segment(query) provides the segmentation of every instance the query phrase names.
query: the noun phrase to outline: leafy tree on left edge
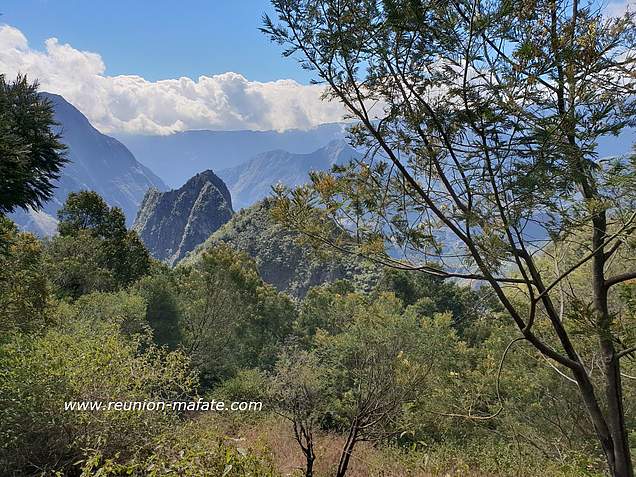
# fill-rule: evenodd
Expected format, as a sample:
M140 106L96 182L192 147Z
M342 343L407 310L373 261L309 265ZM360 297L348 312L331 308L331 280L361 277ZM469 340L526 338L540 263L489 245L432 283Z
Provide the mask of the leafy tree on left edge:
M65 147L60 141L60 135L55 133L50 128L56 124L53 117L53 109L51 103L38 94L38 82L29 83L26 77L20 75L12 82L7 82L5 75L0 75L0 214L11 213L17 208L39 207L51 197L55 187L54 183L67 160L64 156Z

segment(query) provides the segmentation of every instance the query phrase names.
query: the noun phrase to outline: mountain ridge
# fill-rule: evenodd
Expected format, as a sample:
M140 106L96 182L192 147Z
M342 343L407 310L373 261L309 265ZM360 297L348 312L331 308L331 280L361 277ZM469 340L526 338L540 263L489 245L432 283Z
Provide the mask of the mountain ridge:
M177 188L184 184L190 177L203 170L211 169L217 171L233 167L248 161L260 153L279 149L298 154L309 153L336 139L343 139L346 134L346 123L328 123L306 130L294 129L281 132L244 130L230 131L198 130L183 131L164 136L150 135L118 134L117 138L128 147L139 161L151 169L172 188Z
M69 160L62 170L52 199L45 203L36 218L33 211L21 211L11 216L21 228L43 235L50 235L52 227L50 225L69 193L84 190L92 190L98 192L110 206L120 207L125 214L127 224L131 225L147 188L154 187L165 191L166 186L161 179L148 168L136 160L133 154L120 141L97 130L79 110L60 95L43 92L39 94L53 104L55 122L59 123L51 129L56 133L62 134L61 142L67 146L66 156ZM42 227L37 224L48 223L48 227Z
M278 290L297 298L302 298L311 287L341 279L351 280L356 289L370 291L377 281L379 274L375 267L356 257L347 255L321 256L309 246L298 244L298 234L277 223L271 215L273 200L265 199L249 207L240 210L227 222L217 230L206 240L176 265L179 266L191 264L199 260L206 250L220 243L224 243L254 259L261 278L272 285Z
M209 169L194 176L180 188L162 192L156 189L150 189L145 195L133 226L148 249L154 257L171 265L178 261L191 251L231 218L233 214L232 201L230 193L223 181Z
M341 164L349 160L359 158L360 154L356 151L343 140L333 140L326 145L310 153L298 154L283 150L273 150L262 153L244 163L228 169L217 172L227 185L232 195L236 210L250 206L271 194L271 187L277 183L281 183L289 187L296 187L309 182L309 171L329 170L334 164Z

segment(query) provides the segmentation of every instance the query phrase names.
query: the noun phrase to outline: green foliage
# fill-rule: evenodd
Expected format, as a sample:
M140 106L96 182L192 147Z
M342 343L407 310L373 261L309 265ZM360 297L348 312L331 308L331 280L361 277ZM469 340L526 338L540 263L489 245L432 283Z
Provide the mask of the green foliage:
M9 219L4 216L5 215L0 214L0 256L3 256L7 254L9 245L17 229L16 225Z
M323 333L334 334L342 332L350 323L356 310L365 305L368 300L365 296L354 292L350 283L343 281L339 281L332 284L312 288L300 305L299 315L296 327L296 332L301 340L312 340L320 329Z
M148 252L135 232L126 230L124 216L119 208L109 208L97 192L83 191L76 193L70 193L64 205L58 212L60 234L50 240L47 249L47 255L50 272L57 296L75 299L83 294L95 291L112 291L128 286L150 272L151 260Z
M336 395L334 410L336 421L341 420L345 430L357 425L356 439L380 439L404 431L403 412L426 393L426 388L433 382L432 372L436 364L444 364L439 355L442 345L447 347L455 339L446 317L429 318L419 317L414 313L405 312L400 301L390 294L384 294L365 306L356 308L352 323L341 333L334 335L317 335L317 352L327 367L331 386Z
M102 245L103 255L102 262L110 268L116 281L121 288L132 284L140 278L149 273L150 269L151 258L143 243L135 231L127 231L123 236L105 240Z
M274 203L270 199L266 199L235 214L232 219L218 230L193 254L184 260L185 264L196 261L202 253L220 243L229 245L236 250L247 254L252 257L263 280L275 286L279 291L283 291L296 298L302 298L312 286L344 278L354 284L356 290L369 291L377 280L377 270L366 262L357 258L324 253L319 253L303 241L303 237L278 223L272 216Z
M193 266L183 266L178 269L179 305L181 312L181 331L184 349L188 352L201 372L203 381L210 385L234 374L242 367L271 367L274 362L277 346L290 331L295 317L295 310L292 302L287 296L277 292L269 285L264 284L259 277L254 264L246 255L236 252L228 246L220 245L207 251Z
M64 157L65 146L60 142L61 137L50 130L55 125L52 104L38 95L38 83L29 83L26 77L19 75L13 82L7 82L5 75L0 75L0 158L0 215L11 212L20 207L25 209L29 207L38 208L53 195L54 183L66 161Z
M78 192L71 192L68 196L62 208L57 211L58 222L58 231L61 236L71 235L75 235L82 230L89 230L96 236L113 238L116 236L121 236L125 231L125 226L122 213L120 209L110 209L107 204L97 192L91 191L82 191Z
M93 449L109 457L128 455L146 448L151 436L161 432L174 422L175 416L162 412L105 410L99 411L65 411L64 404L68 401L138 401L182 398L192 391L195 382L188 368L188 361L182 353L169 353L154 347L140 347L143 340L129 338L120 331L123 324L144 319L143 307L133 298L97 295L87 297L72 306L63 305L59 313L64 318L59 326L51 328L41 335L19 335L0 348L0 437L0 462L5 469L29 471L69 467L82 456L84 449Z
M168 475L182 475L190 477L206 477L210 476L229 477L278 477L279 475L270 459L266 455L266 449L249 449L234 446L215 431L190 423L175 433L162 435L155 440L153 453L146 457L137 457L122 463L119 459L107 459L100 453L94 453L84 463L81 477L88 477L96 475L107 477L118 477L124 475L131 475L149 477L158 477Z
M118 327L123 334L145 340L150 330L146 320L146 303L143 297L133 292L121 291L109 293L96 292L81 296L71 307L62 305L57 309L56 320L62 323L79 321L80 322L87 322L95 321L96 323L107 322Z
M298 427L302 427L307 434L311 434L325 418L325 414L329 411L332 397L328 379L327 368L321 364L319 357L315 352L300 349L290 346L282 351L278 358L276 366L269 383L268 392L277 412L285 417Z
M636 15L629 11L621 16L608 16L596 3L564 0L445 2L432 1L272 0L280 24L265 15L262 31L327 85L326 97L339 101L356 122L350 129L350 142L368 152L363 160L334 166L331 172L313 172L310 184L291 190L277 188L275 214L283 224L310 237L318 245L365 256L397 268L427 273L442 278L460 278L487 282L506 312L492 316L513 322L520 337L549 361L538 366L529 358L521 375L533 385L511 387L527 400L526 389L534 389L534 401L543 409L555 394L592 420L585 425L594 430L611 475L633 476L629 437L633 425L621 370L634 343L631 323L613 310L615 288L636 277L633 260L624 273L612 274L613 262L634 240L636 202L633 184L635 162L632 153L603 159L598 146L636 124ZM456 303L426 300L412 306L427 314L440 306L461 315ZM567 277L578 270L589 287L584 294L567 292ZM398 291L408 303L416 289L399 279ZM560 255L562 246L580 248L565 264ZM539 262L546 256L558 264L553 274ZM473 340L488 338L483 326L471 335ZM546 365L561 378L545 381ZM574 380L579 396L569 392ZM545 385L549 382L560 389L552 392ZM333 224L339 225L341 233L333 235ZM545 379L534 388L535 378ZM425 287L436 288L434 280Z
M226 380L219 386L215 388L213 394L214 398L229 401L235 401L262 402L268 395L268 389L269 383L266 376L261 370L255 369L245 369L239 371L236 375Z
M453 325L460 333L480 318L499 310L501 307L488 285L475 290L466 285L462 286L452 281L433 276L428 273L399 270L387 268L377 286L377 291L391 291L403 302L404 306L416 306L420 314L424 316L431 316L437 313L451 313Z
M88 231L80 231L76 235L56 236L46 242L45 247L45 258L47 274L53 286L53 290L58 297L76 299L84 294L96 291L112 291L117 289L117 284L113 272L104 262L101 247L103 241Z
M42 246L35 236L27 233L19 233L11 223L5 230L4 239L8 245L5 253L0 253L0 335L12 331L33 331L43 327L47 321L50 287L44 274Z
M103 199L95 191L82 191L77 193L70 193L64 205L58 212L59 223L58 228L60 236L77 236L83 233L87 232L101 240L100 249L100 260L102 267L110 270L118 286L128 286L150 271L150 255L136 233L132 231L127 231L125 224L125 217L120 208L109 208Z
M146 320L152 329L155 343L160 346L165 345L172 349L176 348L182 340L180 327L181 315L178 300L178 285L174 274L168 269L160 268L140 279L134 287L147 303L146 314Z

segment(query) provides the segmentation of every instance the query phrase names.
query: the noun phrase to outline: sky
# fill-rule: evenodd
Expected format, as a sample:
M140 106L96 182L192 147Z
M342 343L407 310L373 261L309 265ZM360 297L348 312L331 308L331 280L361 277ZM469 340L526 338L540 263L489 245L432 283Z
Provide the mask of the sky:
M341 105L322 101L323 87L310 84L311 74L301 69L295 60L281 57L279 46L273 44L259 30L263 13L274 14L270 2L263 0L182 0L178 2L163 0L94 1L78 0L4 0L0 6L0 72L10 79L21 73L40 82L41 90L60 94L80 110L102 132L116 134L164 134L191 129L235 130L239 129L268 130L305 129L324 123L340 121L345 113Z
M311 75L298 67L295 61L281 58L279 46L272 44L259 30L263 13L275 14L268 0L104 0L4 0L0 5L0 21L19 29L35 47L42 45L47 38L55 37L62 43L68 43L78 50L98 52L106 65L106 75L139 75L150 81L186 76L195 79L202 75L211 75L230 71L239 73L254 81L269 81L285 78L308 84Z
M19 72L40 81L41 90L60 94L86 115L93 125L103 132L115 134L166 134L189 129L235 130L239 129L268 130L306 129L325 123L341 121L345 111L340 104L322 100L323 86L310 84L311 73L301 69L294 59L281 57L280 49L258 30L263 13L274 14L268 0L4 0L0 5L0 73L12 80ZM602 3L606 15L621 15L627 9L636 10L636 0L617 0Z

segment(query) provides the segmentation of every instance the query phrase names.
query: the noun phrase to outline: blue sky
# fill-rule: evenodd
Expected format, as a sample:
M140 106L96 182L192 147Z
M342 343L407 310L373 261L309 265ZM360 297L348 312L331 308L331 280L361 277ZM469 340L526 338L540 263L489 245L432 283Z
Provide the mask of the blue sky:
M307 129L322 124L342 121L345 111L341 103L323 101L324 86L308 84L312 73L301 69L295 60L281 57L280 46L271 43L259 30L263 13L273 14L269 0L126 0L3 0L0 5L0 73L12 78L21 73L39 81L42 90L59 94L85 114L94 126L108 134L164 134L193 129L236 130L240 129L267 130ZM636 0L616 0L608 6L608 14L621 14L629 4L636 9Z
M151 81L186 76L196 79L201 75L211 75L230 71L239 73L253 81L269 81L284 78L290 78L306 84L311 76L292 60L282 58L278 46L271 43L258 29L263 12L272 13L271 3L265 0L178 0L4 0L0 6L0 23L5 23L17 28L28 38L31 47L40 49L47 38L56 37L62 43L70 43L75 49L98 52L106 64L106 75L137 74Z
M12 78L21 73L39 81L42 90L59 94L78 108L97 128L106 133L168 134L186 129L267 130L306 129L320 124L342 120L344 111L341 105L322 101L323 87L310 84L311 73L301 69L295 60L281 57L281 49L259 31L264 13L274 14L269 0L186 0L181 2L161 0L4 0L0 6L0 73Z

